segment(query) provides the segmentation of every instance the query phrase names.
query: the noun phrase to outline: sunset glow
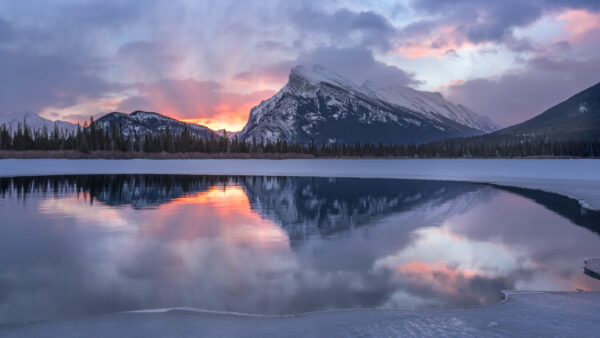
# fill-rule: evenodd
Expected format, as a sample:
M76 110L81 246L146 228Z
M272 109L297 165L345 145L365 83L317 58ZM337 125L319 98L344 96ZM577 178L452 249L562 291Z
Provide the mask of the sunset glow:
M12 71L0 79L4 95L0 101L0 114L31 112L52 120L79 122L114 111L129 113L136 110L152 111L181 120L205 125L212 129L241 130L246 123L250 110L285 85L291 68L299 64L321 64L360 84L367 79L394 82L390 74L397 74L395 82L422 90L441 90L448 99L489 117L503 126L531 118L553 104L549 99L519 100L518 86L504 84L507 77L538 90L554 92L563 97L593 85L598 80L591 77L600 56L600 14L596 6L579 3L516 2L506 7L499 2L469 1L450 6L443 2L411 1L402 8L383 2L344 2L332 4L271 2L223 3L212 7L191 3L169 6L159 1L147 1L144 5L103 3L92 0L79 4L50 1L38 6L22 6L15 2L1 4L0 31L0 60ZM481 87L479 95L464 95L461 90L484 80L497 86ZM71 20L59 20L57 15L46 15L53 10L60 13L77 12L79 16ZM581 63L578 72L568 71L566 64ZM544 70L535 69L542 61L553 66ZM565 77L569 85L559 85ZM38 36L44 36L44 43L39 42ZM98 18L98 25L90 17Z

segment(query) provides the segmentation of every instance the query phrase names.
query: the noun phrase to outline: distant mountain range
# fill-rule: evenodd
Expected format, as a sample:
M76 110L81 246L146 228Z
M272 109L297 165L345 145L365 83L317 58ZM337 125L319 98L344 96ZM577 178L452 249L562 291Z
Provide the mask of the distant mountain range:
M168 129L174 134L181 134L186 127L190 133L198 137L205 138L212 136L217 136L217 133L207 127L196 124L188 123L184 122L153 112L136 111L130 114L116 112L110 113L98 119L96 122L101 127L111 130L113 126L120 127L125 135L131 135L135 133L139 135L154 134Z
M23 124L25 122L30 127L34 130L40 130L45 126L50 133L54 129L55 123L59 129L68 131L69 132L75 131L77 129L77 125L69 122L59 120L53 121L43 118L36 114L30 113L22 113L20 114L16 113L11 115L6 116L0 115L0 125L4 124L8 129L12 129L14 132L17 128L19 123Z
M293 142L306 143L313 141L320 144L365 142L374 143L419 143L446 138L479 135L498 129L497 125L488 118L478 115L462 105L457 105L444 99L441 94L419 91L403 86L379 86L369 81L360 86L340 75L319 65L311 67L297 66L292 69L288 83L274 96L251 110L248 123L237 136L243 140L256 140L260 142L282 140Z
M600 83L579 93L525 122L499 130L498 126L488 118L475 113L464 106L450 102L438 93L422 91L399 85L381 86L369 81L359 86L348 79L326 68L316 65L312 67L296 66L291 70L288 83L275 95L252 109L246 126L239 132L227 132L227 137L237 137L242 140L263 142L280 140L306 144L312 141L318 144L366 142L392 144L422 143L437 140L478 136L468 140L477 141L538 139L561 140L600 140ZM195 136L204 138L224 135L224 130L214 131L204 126L184 122L153 112L136 111L130 114L112 112L95 121L104 128L120 127L126 136L135 133L139 135L154 134L168 129L175 134L180 134L186 128ZM25 121L33 129L47 128L50 132L56 124L61 130L76 131L77 125L63 121L51 121L33 113L4 116L0 115L0 123L15 131L19 122Z

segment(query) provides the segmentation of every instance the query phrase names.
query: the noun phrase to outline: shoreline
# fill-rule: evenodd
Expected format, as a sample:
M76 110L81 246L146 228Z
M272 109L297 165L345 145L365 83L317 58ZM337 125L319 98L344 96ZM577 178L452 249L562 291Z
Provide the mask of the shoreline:
M424 160L431 159L600 159L600 157L553 156L526 156L504 157L419 157L397 156L317 156L306 153L200 153L196 152L178 153L173 153L163 152L157 153L135 152L107 151L92 151L86 154L76 150L47 151L35 150L16 151L12 150L0 150L0 160L5 159L105 159L117 160L136 159L170 160L177 159L185 160L200 159L331 159L357 160L366 159L394 159L413 160L420 159Z
M491 184L537 190L559 194L577 200L583 208L600 211L600 160L589 159L410 159L283 159L276 161L268 159L193 159L163 160L141 159L115 160L100 159L88 160L83 159L75 161L66 159L0 159L0 177L93 174L162 174L207 175L272 176L337 177L460 181Z
M258 337L273 336L357 336L453 336L496 337L509 335L532 336L579 336L600 330L600 322L597 317L600 312L600 292L521 292L505 291L505 300L496 304L459 308L402 310L398 309L345 309L311 312L303 314L275 316L231 313L184 308L153 309L114 313L74 319L43 321L29 323L0 325L0 335L27 337L45 336L56 337L77 337L85 335L89 337L124 336L162 337L167 336L221 336L225 337L244 336Z

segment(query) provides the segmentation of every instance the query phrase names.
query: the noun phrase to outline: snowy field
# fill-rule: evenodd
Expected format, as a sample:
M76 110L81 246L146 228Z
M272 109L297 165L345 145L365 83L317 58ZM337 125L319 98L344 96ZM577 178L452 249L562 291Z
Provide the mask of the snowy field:
M523 160L442 159L420 160L363 160L359 159L341 160L324 159L320 160L147 160L143 159L125 160L5 159L0 161L0 176L25 176L67 174L105 174L128 173L186 174L262 175L389 178L450 180L480 182L542 190L562 194L579 200L584 207L600 210L600 160L563 159Z
M496 305L458 309L420 310L411 311L395 310L350 310L319 312L296 316L257 316L219 313L181 309L120 313L72 320L41 322L30 324L0 326L0 336L20 337L205 337L334 337L363 336L386 337L412 336L451 337L501 337L508 336L531 337L596 337L600 331L600 293L595 292L575 293L524 293L511 295L506 302Z

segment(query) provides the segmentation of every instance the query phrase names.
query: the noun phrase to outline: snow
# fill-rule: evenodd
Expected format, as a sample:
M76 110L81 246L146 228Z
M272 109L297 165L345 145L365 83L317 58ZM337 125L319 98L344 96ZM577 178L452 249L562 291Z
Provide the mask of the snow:
M374 96L382 100L417 112L429 119L439 121L440 115L464 125L487 132L491 132L500 128L488 117L479 115L464 106L455 104L445 99L440 93L436 92L419 91L409 87L398 85L380 86L370 81L366 81L362 87L370 93L369 95Z
M305 66L300 65L292 68L292 75L303 79L312 85L316 85L320 83L328 83L336 85L354 93L359 93L371 97L375 97L383 101L398 105L416 112L429 119L438 120L440 115L464 125L487 132L490 132L500 128L491 119L478 115L464 106L455 104L447 100L439 92L433 92L421 91L405 86L397 85L382 86L377 84L370 80L365 81L363 85L359 86L355 84L350 80L320 65L314 65L310 68Z
M452 159L406 160L327 159L311 160L174 160L84 160L38 159L25 160L17 159L0 160L0 176L26 176L68 174L104 174L127 173L242 175L348 177L446 180L479 182L533 189L537 189L560 194L576 199L586 208L600 210L600 160L566 159L530 159L526 160L508 159Z
M24 119L27 122L28 126L32 128L32 130L41 130L45 126L49 133L53 130L56 123L60 130L65 130L68 132L72 132L77 129L77 125L64 121L57 120L53 121L46 119L42 117L37 114L29 113L15 113L11 114L5 115L0 115L0 125L5 124L8 129L17 130L17 123L23 123Z
M374 121L385 122L392 121L399 125L398 120L397 109L412 116L439 123L448 123L448 119L466 127L484 132L490 132L500 128L487 117L478 115L464 106L450 102L439 93L420 91L404 86L397 85L381 86L367 80L361 87L348 79L320 65L310 67L299 65L291 70L288 83L273 97L262 102L251 110L248 123L239 134L242 139L250 140L253 136L258 140L276 140L265 135L267 131L280 130L281 137L288 141L292 141L296 122L301 122L299 107L309 101L316 107L314 111L306 113L305 117L311 121L325 121L323 116L325 110L320 107L319 97L326 97L325 106L339 108L339 112L332 115L335 120L347 118L348 113L356 112L359 106L363 105L369 112L358 120L369 125ZM443 131L451 129L444 127L439 129ZM332 85L343 90L332 89ZM412 124L420 126L421 122Z
M316 64L311 67L300 65L294 67L291 71L291 77L296 76L301 78L313 85L321 83L328 83L333 84L354 92L363 92L359 87L350 80L320 65Z
M162 309L139 312L129 312L68 320L39 322L26 324L0 326L0 336L23 337L104 337L108 336L147 337L193 337L204 336L235 337L239 336L252 337L296 337L319 336L333 337L364 336L411 336L496 337L511 336L534 337L560 337L593 336L600 332L600 321L597 316L600 311L600 292L565 292L525 293L508 293L506 301L499 304L479 307L420 310L393 310L359 309L317 312L294 316L262 316L227 313L220 313L191 309Z

